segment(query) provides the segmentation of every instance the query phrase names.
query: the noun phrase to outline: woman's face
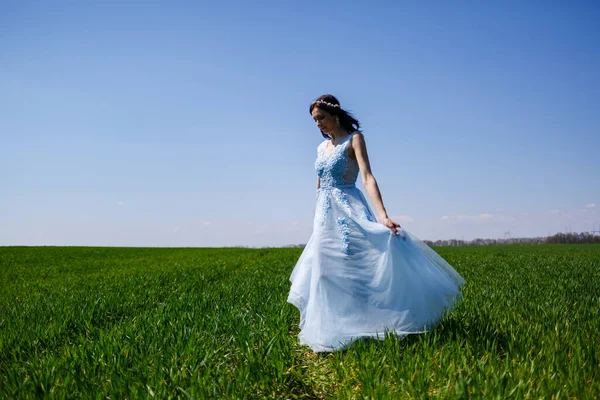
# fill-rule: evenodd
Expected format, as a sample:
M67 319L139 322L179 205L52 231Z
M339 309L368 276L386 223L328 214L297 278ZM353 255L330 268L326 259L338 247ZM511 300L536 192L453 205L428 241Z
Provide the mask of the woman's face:
M320 107L314 107L312 111L312 116L318 127L323 133L327 134L336 127L337 123L334 116L328 112L319 108Z

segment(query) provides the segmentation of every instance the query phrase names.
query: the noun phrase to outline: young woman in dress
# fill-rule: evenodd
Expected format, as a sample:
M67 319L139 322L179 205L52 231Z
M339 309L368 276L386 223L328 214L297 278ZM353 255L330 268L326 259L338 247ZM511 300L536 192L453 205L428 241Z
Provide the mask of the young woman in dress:
M384 206L376 180L371 171L364 136L359 130L360 124L353 116L341 107L339 102L333 95L323 95L311 103L309 111L325 140L318 146L315 167L318 176L316 206L313 231L290 277L291 287L287 301L296 306L300 312L300 343L308 345L316 352L344 349L360 338L384 338L386 333L393 333L400 337L429 330L463 299L459 288L466 282L446 261L415 236L390 219ZM378 214L373 214L363 194L355 185L359 171L365 188Z

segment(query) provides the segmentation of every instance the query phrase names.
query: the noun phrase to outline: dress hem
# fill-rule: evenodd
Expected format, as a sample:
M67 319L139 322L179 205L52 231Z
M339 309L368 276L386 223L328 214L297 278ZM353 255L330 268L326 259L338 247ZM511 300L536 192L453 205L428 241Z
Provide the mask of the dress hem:
M331 352L350 349L357 341L368 339L373 339L383 341L389 336L394 335L400 340L404 339L408 335L428 333L432 331L441 321L455 310L462 301L462 296L458 296L452 304L444 308L439 316L427 324L425 328L421 330L414 330L408 331L389 329L385 329L381 332L376 331L371 333L359 333L352 335L345 335L345 339L339 341L340 345L330 346L322 344L312 344L304 339L302 331L298 334L299 344L310 347L313 352ZM286 301L297 308L302 316L304 313L304 307L301 305L306 302L298 293L290 292Z

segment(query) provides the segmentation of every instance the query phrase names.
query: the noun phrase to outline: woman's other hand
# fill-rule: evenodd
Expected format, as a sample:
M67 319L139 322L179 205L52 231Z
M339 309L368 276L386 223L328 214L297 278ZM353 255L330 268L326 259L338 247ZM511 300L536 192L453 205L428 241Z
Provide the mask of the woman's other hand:
M399 235L398 229L401 229L401 225L396 222L392 220L388 217L384 217L381 222L390 229L392 230L392 231L395 235Z

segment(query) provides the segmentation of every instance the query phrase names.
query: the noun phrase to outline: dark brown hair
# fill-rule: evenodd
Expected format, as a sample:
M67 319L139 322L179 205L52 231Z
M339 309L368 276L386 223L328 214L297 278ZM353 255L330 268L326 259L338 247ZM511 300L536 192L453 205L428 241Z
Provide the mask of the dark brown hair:
M352 116L350 112L341 108L340 103L336 97L330 94L326 94L319 97L312 102L309 108L309 112L312 116L312 110L316 107L329 113L334 116L338 116L341 127L350 133L359 130L360 124L358 120ZM340 106L339 107L331 106L321 103L316 103L320 101ZM321 131L323 137L330 139L330 136Z

